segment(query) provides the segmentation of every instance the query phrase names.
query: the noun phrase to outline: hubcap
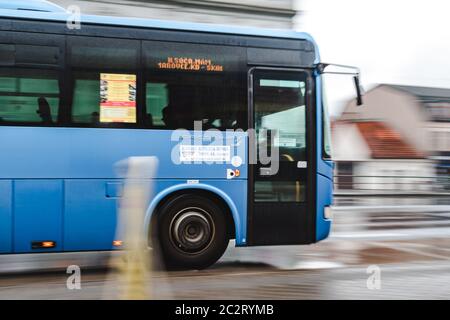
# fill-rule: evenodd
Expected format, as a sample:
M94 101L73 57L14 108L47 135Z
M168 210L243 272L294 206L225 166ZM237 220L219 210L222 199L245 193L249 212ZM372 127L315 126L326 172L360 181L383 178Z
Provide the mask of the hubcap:
M179 250L184 253L193 254L198 254L207 248L211 243L214 236L214 225L212 222L212 218L208 212L200 208L194 207L186 208L177 213L173 218L170 225L170 239L173 245Z

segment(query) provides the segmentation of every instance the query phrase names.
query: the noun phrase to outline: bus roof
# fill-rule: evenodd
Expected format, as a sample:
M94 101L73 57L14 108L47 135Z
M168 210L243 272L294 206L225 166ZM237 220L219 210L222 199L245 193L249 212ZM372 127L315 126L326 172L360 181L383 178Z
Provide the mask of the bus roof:
M267 37L297 39L307 40L315 44L315 42L309 34L286 29L268 29L249 27L238 27L226 25L222 25L195 23L180 22L164 20L155 20L139 18L117 17L90 15L81 15L80 19L81 23L94 24L148 28L172 30L194 31L200 32L243 35ZM18 9L17 5L11 6L7 5L11 1L7 2L0 0L0 17L23 19L54 21L65 22L73 16L71 13L55 9L55 11L50 12L44 9L36 8L22 9ZM43 2L48 5L48 2Z

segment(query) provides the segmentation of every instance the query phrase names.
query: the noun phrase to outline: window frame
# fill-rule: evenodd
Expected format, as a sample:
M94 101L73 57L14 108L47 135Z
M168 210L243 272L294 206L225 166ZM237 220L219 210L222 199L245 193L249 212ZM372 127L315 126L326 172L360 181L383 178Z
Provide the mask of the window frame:
M87 128L105 128L128 129L144 129L143 108L143 95L146 96L142 92L143 82L142 59L142 41L137 39L114 37L108 37L84 35L68 35L66 38L67 55L65 69L65 79L68 84L67 98L69 107L66 122L66 126L70 127ZM73 122L73 115L74 99L76 76L76 72L98 74L100 78L100 73L125 74L132 74L136 75L136 123L107 122L100 122L95 125L91 123ZM121 41L135 44L136 54L135 69L113 68L93 68L73 67L71 56L72 49L75 45L101 42L105 43ZM99 81L99 89L100 87L100 79ZM100 113L100 104L99 111Z
M61 111L64 104L62 100L63 96L61 88L61 73L56 70L52 69L45 68L38 68L6 67L6 68L0 66L0 70L8 69L24 71L31 71L35 70L46 71L53 71L57 77L53 78L48 79L56 80L58 85L58 94L51 94L58 99L58 106L56 107L57 111L56 117L52 116L55 122L51 123L45 123L37 121L13 121L1 120L0 123L1 126L20 126L53 127L62 126L61 119ZM44 77L37 77L36 78L38 82L40 79L44 79ZM18 79L23 77L15 77L12 74L11 78L15 78ZM9 96L7 95L2 95L3 92L0 92L0 96ZM43 93L42 93L41 96L48 97ZM20 96L19 92L16 96ZM40 75L37 72L36 75ZM35 96L38 96L37 92Z
M331 118L329 112L329 107L326 95L324 77L320 74L321 80L321 108L322 138L321 149L322 159L328 161L332 161L332 141L331 122ZM326 143L328 140L328 145L330 152L327 152ZM325 137L328 137L327 141Z
M26 61L17 61L14 55L14 61L3 64L0 61L0 68L11 69L34 70L46 70L55 72L59 90L58 97L59 101L58 108L58 114L56 118L56 122L50 124L48 123L24 121L11 121L1 122L0 126L16 126L39 127L60 127L65 126L64 116L67 111L67 103L65 96L64 72L66 57L65 46L66 48L66 36L59 34L37 33L33 33L18 31L8 31L0 32L0 43L14 46L15 50L21 46L37 46L54 47L59 49L56 63L52 64Z
M306 168L299 168L300 172L298 177L302 177L306 179L306 184L299 184L302 195L301 199L282 201L276 203L284 204L307 205L314 203L311 198L314 193L310 191L314 189L315 157L314 152L316 144L315 124L313 119L315 119L315 96L313 95L315 86L313 79L313 74L311 68L296 68L262 67L258 66L249 68L248 74L250 79L249 84L249 95L251 98L249 101L249 128L255 129L256 110L255 105L255 82L262 76L255 76L255 72L262 72L270 75L268 78L265 74L266 79L272 77L280 78L278 74L285 75L291 73L293 79L297 79L299 74L305 75L304 81L305 85L304 101L305 129L305 159L297 159L300 161L304 161L308 163ZM269 204L274 202L268 201L258 201L255 193L258 173L256 173L257 167L263 167L258 159L256 164L250 165L250 173L248 181L248 188L252 198L249 202L251 206ZM273 182L282 181L286 178L287 174L279 171L276 175L266 176L258 181L269 181ZM253 141L255 153L259 154L258 145L258 141Z
M214 55L219 50L229 50L235 52L239 49L241 52L235 54L239 58L233 62L236 69L229 72L235 74L237 85L235 87L240 89L241 91L236 100L237 105L235 111L237 112L241 111L243 116L242 122L240 127L236 128L227 127L211 128L219 131L234 130L238 129L247 130L248 125L247 76L247 66L246 53L247 47L243 46L233 46L222 44L215 45L207 43L185 42L150 40L142 40L141 54L142 68L143 72L142 85L143 104L141 117L142 117L144 123L147 112L151 109L147 105L146 93L147 83L164 83L160 79L149 76L150 70L148 64L148 60L154 59L154 57L146 57L147 51L151 51L153 47L160 45L168 47L173 46L178 50L184 46L192 48L193 47L202 46L206 49L212 49L206 52L206 55ZM175 130L172 128L168 128L165 126L153 126L149 127L145 127L146 129L161 130ZM229 59L229 55L225 55L225 59ZM168 71L175 74L176 71ZM232 86L227 86L228 90ZM225 75L225 77L230 77L229 75ZM243 110L239 110L241 106ZM225 68L225 74L227 71ZM217 72L215 75L219 75Z

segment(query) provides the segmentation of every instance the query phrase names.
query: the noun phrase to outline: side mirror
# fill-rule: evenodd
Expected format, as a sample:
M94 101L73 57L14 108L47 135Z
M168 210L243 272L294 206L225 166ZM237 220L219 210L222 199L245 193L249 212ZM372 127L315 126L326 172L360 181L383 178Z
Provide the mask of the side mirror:
M356 89L357 101L357 105L359 106L363 104L363 100L362 98L363 92L362 88L360 84L360 77L359 79L360 72L359 68L353 66L336 64L324 63L320 63L317 65L317 69L320 74L324 74L328 73L329 74L348 75L352 75L354 83ZM325 70L329 67L338 69L334 71ZM344 69L346 71L339 71L339 69Z
M362 92L360 84L359 76L357 75L353 77L354 82L357 96L357 106L359 106L363 104L362 96Z

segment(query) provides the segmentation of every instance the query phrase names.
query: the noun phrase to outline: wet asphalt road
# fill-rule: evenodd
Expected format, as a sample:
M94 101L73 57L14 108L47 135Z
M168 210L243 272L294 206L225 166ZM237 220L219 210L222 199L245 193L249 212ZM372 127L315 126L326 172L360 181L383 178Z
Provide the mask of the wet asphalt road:
M264 264L253 264L238 262L222 262L207 270L163 273L159 272L154 274L151 279L152 289L152 299L376 299L450 299L450 260L449 241L440 244L447 247L437 249L435 240L415 243L372 243L358 249L357 252L342 256L338 265L334 256L330 257L334 263L327 264L320 254L320 259L314 259L314 253L309 257L310 263L283 269ZM0 279L0 299L117 299L122 292L119 279L120 275L111 271L92 271L81 274L81 290L69 290L66 285L67 275L62 273L7 276ZM377 265L380 269L380 289L373 286L368 288L367 283L369 276L366 269L371 265Z
M200 271L166 272L154 272L151 277L144 280L146 292L154 299L424 299L450 299L450 213L444 210L427 212L389 212L378 210L363 212L354 210L339 213L331 237L320 243L308 246L241 248L230 247L223 258L214 267ZM81 289L68 289L66 283L69 275L63 271L46 273L16 274L0 274L0 299L118 299L123 292L123 276L115 271L103 269L94 271L81 269ZM373 274L374 270L379 270L379 277Z

